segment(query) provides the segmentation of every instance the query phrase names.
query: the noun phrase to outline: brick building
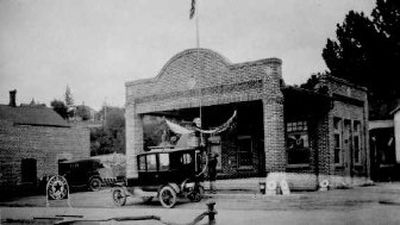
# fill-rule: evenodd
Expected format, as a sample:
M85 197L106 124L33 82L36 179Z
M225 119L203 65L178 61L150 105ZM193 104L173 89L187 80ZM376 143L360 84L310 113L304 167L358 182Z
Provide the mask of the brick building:
M373 120L369 121L370 146L371 156L371 178L375 181L389 181L400 180L400 174L397 172L400 171L400 104L389 113L389 115L393 119L379 120Z
M126 83L126 133L127 175L128 179L137 177L136 154L144 150L144 139L143 124L148 116L175 118L190 121L199 116L201 110L203 129L211 128L223 123L236 109L237 113L237 123L234 129L209 138L210 147L221 153L218 177L229 177L264 176L268 173L274 172L299 173L316 175L316 183L320 177L337 175L339 177L369 177L369 169L367 121L368 115L366 89L330 76L322 77L313 90L309 90L286 86L282 78L281 59L269 58L249 62L232 64L227 59L215 52L207 49L190 49L179 53L170 59L155 78L135 81Z
M88 157L90 149L89 130L85 128L72 127L67 123L53 110L44 106L38 105L31 106L27 105L21 106L17 106L15 100L16 91L10 91L10 105L0 105L0 191L12 191L20 189L31 189L39 184L40 179L47 175L51 175L58 174L58 161L68 159L78 159Z

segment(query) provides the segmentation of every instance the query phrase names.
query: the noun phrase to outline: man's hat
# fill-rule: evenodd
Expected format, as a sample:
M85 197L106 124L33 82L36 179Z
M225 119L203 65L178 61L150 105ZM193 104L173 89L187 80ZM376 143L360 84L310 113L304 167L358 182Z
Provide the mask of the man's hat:
M195 125L201 124L201 119L198 117L194 119L193 122L193 123L197 124Z

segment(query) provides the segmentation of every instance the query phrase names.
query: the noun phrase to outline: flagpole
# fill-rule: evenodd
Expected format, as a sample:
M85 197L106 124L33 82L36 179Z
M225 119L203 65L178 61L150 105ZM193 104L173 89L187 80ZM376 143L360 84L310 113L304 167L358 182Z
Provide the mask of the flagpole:
M196 46L198 50L200 46L199 30L199 2L201 1L197 0L197 7L196 7L197 9L195 15L196 13L195 23L196 21Z
M192 74L196 73L197 77L201 81L201 74L200 55L200 44L199 25L199 0L191 0L191 7L189 17L191 20L195 15L196 37L196 60L194 68L198 70ZM201 91L201 82L198 82L200 85L198 85L199 97L199 117L201 123L202 121L202 100L201 95L202 95ZM197 1L197 7L196 5L196 1Z
M201 78L201 67L199 58L200 54L200 44L199 25L199 18L200 0L197 0L196 10L195 14L196 18L195 17L196 27L196 38L197 56L197 64L199 68L198 69L198 73L199 81ZM199 87L199 115L201 123L202 125L202 93L200 85ZM202 83L200 82L199 82L200 84Z

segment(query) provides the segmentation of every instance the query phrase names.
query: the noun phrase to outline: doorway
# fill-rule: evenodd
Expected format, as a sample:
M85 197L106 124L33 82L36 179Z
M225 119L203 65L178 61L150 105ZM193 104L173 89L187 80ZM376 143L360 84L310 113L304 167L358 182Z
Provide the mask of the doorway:
M344 143L343 147L344 153L344 157L345 175L348 176L353 176L353 154L352 137L351 120L346 119L345 121L344 119L344 129L343 133Z

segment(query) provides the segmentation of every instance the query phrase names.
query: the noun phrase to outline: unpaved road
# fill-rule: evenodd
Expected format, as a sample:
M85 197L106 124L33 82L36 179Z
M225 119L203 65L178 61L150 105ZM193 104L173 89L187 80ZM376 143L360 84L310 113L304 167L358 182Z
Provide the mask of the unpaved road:
M72 193L71 198L71 204L73 208L68 208L65 202L52 202L50 208L40 208L45 206L45 196L31 196L0 203L1 217L4 223L6 218L19 219L28 219L37 216L53 216L57 213L69 213L83 215L87 218L93 218L98 217L107 218L115 216L142 215L157 215L166 220L179 223L188 222L205 210L205 203L210 200L215 201L218 212L217 218L218 224L400 224L400 183L382 183L368 187L361 187L345 190L334 190L326 192L309 192L295 193L289 196L263 196L249 192L229 193L221 193L197 203L182 201L173 209L163 209L157 201L153 201L149 204L143 204L140 198L130 198L125 207L119 208L114 206L111 200L111 193L109 189L98 192L88 192ZM148 224L161 224L153 221ZM118 224L136 224L134 223L114 223Z

